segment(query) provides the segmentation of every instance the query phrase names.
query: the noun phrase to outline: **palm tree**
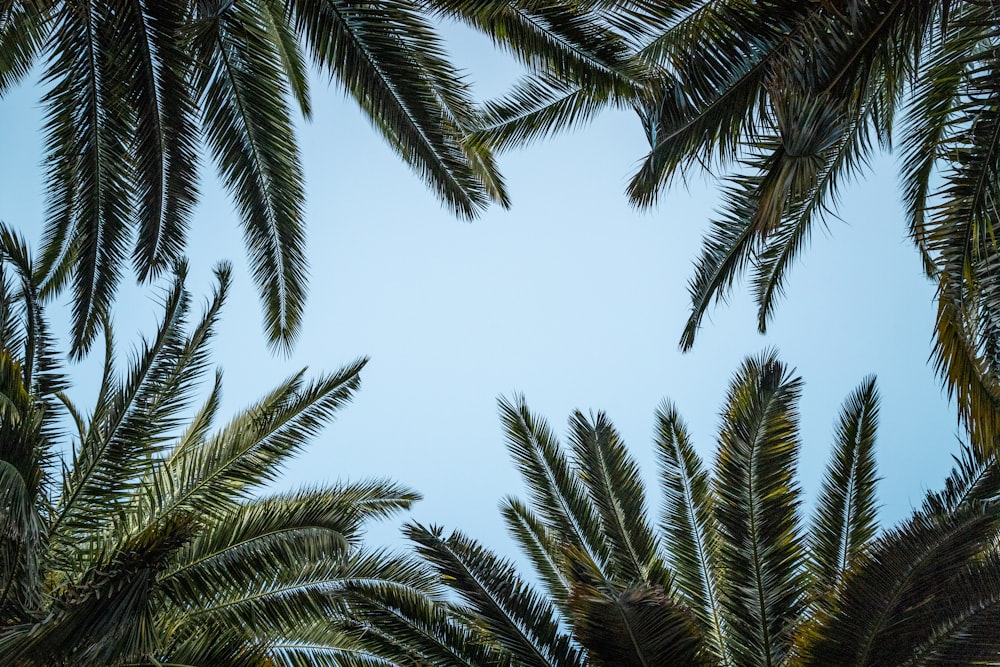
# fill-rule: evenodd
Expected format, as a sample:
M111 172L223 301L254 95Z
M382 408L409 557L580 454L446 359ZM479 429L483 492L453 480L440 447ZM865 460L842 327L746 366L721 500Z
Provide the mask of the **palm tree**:
M582 123L607 106L633 106L641 116L651 148L627 186L628 195L636 206L652 206L668 186L700 169L726 174L722 211L712 223L690 284L691 312L681 338L681 348L690 349L710 305L726 298L739 277L747 275L758 306L758 328L764 332L785 286L788 270L807 244L813 228L835 213L844 184L860 175L878 150L894 150L902 157L900 174L909 232L938 291L934 357L938 371L978 445L991 450L1000 431L1000 307L997 295L996 203L1000 195L1000 70L997 47L1000 5L990 0L774 0L769 2L591 0L576 3L587 22L614 35L608 45L589 71L569 71L537 61L534 75L504 99L487 105L477 142L503 149ZM613 87L590 79L618 62L640 63L633 87Z
M274 346L288 347L298 331L307 290L303 211L303 176L294 128L293 108L310 117L309 72L313 68L335 82L355 100L387 142L458 216L472 218L491 201L507 206L507 194L488 147L469 138L477 117L467 79L449 60L435 23L444 15L490 32L494 40L524 61L550 60L558 70L578 71L589 61L585 48L603 39L535 2L521 2L522 7L430 0L185 0L171 3L145 0L7 0L0 3L0 96L36 69L42 73L47 204L43 254L36 269L43 297L73 284L73 354L83 355L100 331L129 256L140 281L155 278L181 259L198 194L197 180L203 148L211 156L239 211L252 272L264 307L266 332Z
M189 325L190 298L183 288L183 266L163 297L164 317L155 334L139 346L120 371L110 329L106 328L106 363L95 406L89 415L76 408L64 393L66 383L53 361L28 252L18 238L4 228L0 233L3 260L0 305L0 663L29 666L96 665L246 666L364 664L356 645L329 621L349 612L351 602L343 590L352 579L381 581L388 587L421 586L425 577L410 559L360 546L364 523L408 507L418 496L397 484L376 480L260 495L261 490L357 390L363 359L311 380L298 372L218 429L212 428L220 406L221 375L216 373L207 400L195 410L190 401L210 363L207 347L229 284L229 269L218 269L218 285L202 316ZM60 406L67 408L69 419L60 419Z
M691 285L692 310L681 344L690 348L709 303L725 296L737 277L750 272L758 307L758 327L764 332L793 260L807 243L811 229L835 208L843 184L860 174L878 149L894 149L902 156L900 177L910 232L929 276L939 284L934 362L978 442L990 449L1000 432L1000 367L996 353L1000 330L997 325L995 203L1000 181L997 41L1000 9L995 2L972 0L857 0L850 2L699 3L699 9L663 36L671 68L666 95L646 109L645 120L652 147L629 190L635 201L650 202L679 169L698 160L736 169L725 190L725 208L708 233Z
M745 361L731 384L723 412L714 471L706 470L675 407L665 402L656 413L656 446L662 495L659 523L649 518L640 471L605 414L571 416L568 452L522 399L499 402L508 447L530 493L528 503L509 497L502 502L503 516L539 586L519 574L515 565L458 531L446 537L440 528L410 524L405 532L452 593L434 600L372 584L358 588L369 599L353 634L402 664L579 666L722 665L871 666L1000 664L1000 551L1000 465L975 458L967 447L941 493L929 493L922 507L899 526L878 532L874 446L879 404L873 377L866 380L846 401L837 428L833 452L808 530L802 524L802 495L794 476L799 446L797 405L802 382L770 353Z

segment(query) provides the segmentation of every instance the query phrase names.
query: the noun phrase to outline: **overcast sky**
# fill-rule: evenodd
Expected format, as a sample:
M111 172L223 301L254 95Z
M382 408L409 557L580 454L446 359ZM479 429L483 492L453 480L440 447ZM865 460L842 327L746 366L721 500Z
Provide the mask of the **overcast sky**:
M638 119L628 112L609 113L581 130L500 157L514 203L510 211L492 210L472 224L456 221L394 155L340 91L318 80L313 85L314 120L300 128L307 180L311 292L302 334L290 358L276 358L266 350L256 292L247 273L242 239L232 206L206 164L203 192L190 237L190 287L199 302L211 289L211 266L221 259L235 262L235 282L214 349L225 378L225 415L245 405L299 367L329 371L363 354L372 357L356 400L288 470L282 485L374 476L398 479L425 495L411 517L464 530L509 554L496 503L522 489L507 458L496 412L496 396L523 392L534 410L545 415L560 434L572 408L607 410L642 465L651 486L656 474L651 442L654 409L664 396L676 401L705 457L713 456L718 416L730 377L744 357L773 346L805 379L801 416L803 442L800 480L812 499L829 454L834 422L844 397L870 373L877 374L883 403L878 449L884 524L904 517L929 488L938 488L957 449L955 418L927 362L934 314L933 287L922 277L918 256L907 239L891 159L876 164L870 177L843 190L841 220L831 219L792 271L789 288L766 337L756 334L755 309L742 289L729 305L713 310L693 351L682 355L676 345L687 314L687 283L708 221L717 204L718 182L699 176L672 192L652 211L636 212L626 203L624 184L647 149ZM37 246L43 207L39 91L27 84L0 102L0 218L19 229ZM515 70L472 36L452 29L450 43L483 97L497 94L512 82ZM114 316L122 344L155 325L158 315L154 291L129 281ZM75 367L72 377L85 392L97 383L94 359ZM400 522L388 522L371 531L375 542L395 542ZM55 306L53 316L65 333L65 309Z

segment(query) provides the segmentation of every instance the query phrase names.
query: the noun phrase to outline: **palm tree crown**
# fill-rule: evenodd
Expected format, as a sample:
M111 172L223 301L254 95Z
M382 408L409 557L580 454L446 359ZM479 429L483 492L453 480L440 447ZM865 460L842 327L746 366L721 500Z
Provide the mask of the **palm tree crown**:
M874 666L1000 664L1000 553L1000 469L995 460L978 461L967 448L942 493L929 493L922 507L899 526L879 533L876 514L876 471L874 447L879 400L871 377L849 397L839 418L833 453L811 521L806 528L794 473L799 447L797 405L802 382L771 354L747 360L732 381L723 412L714 469L707 471L673 405L665 402L656 413L656 450L663 495L658 524L649 518L639 470L607 416L572 415L567 452L544 421L531 413L522 399L499 403L508 446L528 488L528 503L507 497L501 508L510 531L532 566L541 591L518 574L515 566L458 531L446 537L440 528L409 524L407 535L453 593L435 602L372 586L355 635L389 653L399 664L583 666L716 665Z
M62 392L66 384L53 362L27 250L5 228L0 233L3 261L0 301L0 663L29 666L185 665L190 666L357 665L358 646L333 624L351 608L344 586L352 580L379 581L389 587L422 586L427 577L407 558L360 547L364 522L408 508L417 495L398 485L376 479L260 496L259 492L356 391L363 360L312 380L299 372L218 429L212 429L220 404L221 376L217 373L207 400L192 412L191 396L210 365L207 346L228 286L228 268L218 270L219 284L202 317L189 325L189 298L182 286L183 268L164 297L164 319L153 337L143 342L120 373L109 331L105 372L93 412L79 412ZM63 404L77 430L72 446L62 444L68 426L56 417Z
M667 187L699 168L725 173L722 210L712 223L690 284L692 307L680 344L690 349L710 305L726 297L741 276L747 276L758 305L758 327L764 331L782 294L790 267L807 244L813 229L834 213L845 183L860 176L878 150L892 150L901 156L901 190L909 229L928 275L939 285L934 362L978 445L991 450L1000 434L1000 307L997 300L996 200L1000 199L1000 62L997 50L1000 5L990 0L775 0L757 2L692 0L654 1L574 2L580 17L603 41L588 69L571 70L538 62L535 74L504 99L488 105L477 141L502 149L585 122L605 106L634 107L641 116L651 147L628 184L628 195L636 206L652 206Z

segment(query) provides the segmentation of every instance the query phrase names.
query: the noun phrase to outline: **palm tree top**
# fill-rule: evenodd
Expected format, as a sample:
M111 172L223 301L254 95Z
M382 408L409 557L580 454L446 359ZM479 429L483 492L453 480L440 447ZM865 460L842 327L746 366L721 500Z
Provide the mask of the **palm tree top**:
M161 325L121 367L108 326L108 355L94 407L84 412L66 397L67 382L54 358L30 256L22 239L0 225L0 551L0 663L40 667L202 665L349 664L361 648L333 625L350 612L349 582L375 582L407 591L431 591L433 582L410 557L363 546L364 525L409 507L419 495L395 482L374 479L279 492L267 488L289 459L309 443L358 390L364 358L328 374L295 373L220 427L221 372L212 377L209 343L229 286L229 267L218 268L216 289L201 315L194 318L181 265L164 299ZM207 378L210 391L200 406L192 403Z
M513 561L504 559L461 532L410 523L405 532L453 595L435 600L405 600L372 586L355 632L399 664L580 666L587 665L873 666L995 664L1000 660L1000 593L996 545L1000 532L1000 470L996 458L981 460L965 447L942 492L929 493L923 506L897 526L880 531L877 518L875 441L879 404L874 378L868 378L846 399L834 435L833 453L815 506L807 518L795 472L799 448L798 405L802 382L772 351L746 360L733 378L725 401L713 465L706 467L674 405L665 401L656 412L654 437L661 491L657 512L650 512L639 469L606 414L572 414L566 444L559 443L546 421L529 411L523 396L499 401L509 451L526 485L527 499L505 498L501 505L503 516L534 575L522 575Z

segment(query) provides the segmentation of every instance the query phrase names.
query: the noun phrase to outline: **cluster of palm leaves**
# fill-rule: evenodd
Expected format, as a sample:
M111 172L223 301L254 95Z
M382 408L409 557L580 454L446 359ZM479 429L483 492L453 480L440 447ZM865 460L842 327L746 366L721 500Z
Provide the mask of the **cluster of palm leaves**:
M514 565L458 531L446 537L439 528L410 524L405 532L453 593L435 601L373 584L357 589L368 601L354 635L398 664L582 666L717 665L789 665L870 666L999 664L1000 656L1000 512L1000 471L995 458L984 462L967 447L942 492L931 493L907 521L880 533L877 523L875 440L879 404L873 378L867 380L844 402L832 455L810 524L803 526L802 496L793 476L799 447L797 407L801 383L772 353L747 360L732 381L723 411L714 471L706 471L675 408L666 402L656 414L656 446L663 497L658 529L648 517L640 471L605 414L571 416L568 452L522 399L499 404L509 448L531 495L528 504L511 497L502 502L503 517L542 589L520 576Z
M73 282L74 297L73 351L82 355L99 333L129 254L140 280L155 277L181 258L195 202L199 156L207 149L237 204L271 343L287 347L299 329L306 290L302 179L292 109L309 116L309 69L314 68L337 82L362 108L389 143L459 215L472 216L490 201L508 203L491 152L577 125L609 105L638 109L652 145L627 189L636 205L650 205L671 182L694 166L730 170L722 213L713 223L691 284L692 310L681 345L691 347L705 311L748 272L759 306L759 328L766 328L791 266L815 225L834 209L842 183L858 174L879 147L901 146L903 191L911 233L939 290L935 361L978 444L989 448L1000 429L1000 343L996 299L994 222L999 181L996 45L1000 8L991 0L773 0L754 2L691 0L515 0L485 3L478 0L216 0L196 2L9 0L0 4L0 95L37 66L44 80L48 212L38 279L43 298ZM504 98L478 107L445 51L437 23L443 18L462 22L486 34L525 64L529 74Z
M38 280L43 297L73 284L73 354L84 355L100 331L129 258L140 281L153 279L181 260L198 195L199 161L207 153L233 198L241 221L252 271L264 309L265 330L272 344L287 349L297 335L307 291L303 176L295 133L295 114L311 117L310 72L326 76L354 99L388 143L458 216L473 217L492 201L507 206L508 196L492 155L493 143L479 134L497 112L474 105L466 75L452 64L440 34L441 20L460 22L484 33L528 67L554 82L581 80L596 93L630 100L641 88L642 69L609 30L592 22L588 9L573 2L431 0L187 0L7 0L0 3L0 96L34 70L42 72L47 209Z
M525 59L565 29L572 41L574 26L551 25L544 9L477 10L476 3L416 2L405 0L181 0L175 3L146 0L8 0L0 3L0 96L36 69L42 76L48 212L43 253L37 269L43 296L72 283L74 294L73 352L83 355L99 332L129 257L140 280L155 277L181 259L198 194L198 160L207 151L233 197L242 223L252 271L264 305L266 330L273 344L289 346L298 329L306 292L302 170L295 135L295 110L310 117L310 69L328 76L358 103L388 143L458 215L472 217L490 202L508 203L503 183L485 144L467 141L477 117L466 79L448 58L438 31L437 20L445 15L493 30L495 39Z
M105 372L91 413L76 409L64 393L66 384L54 360L32 275L34 269L22 242L4 228L0 238L4 261L0 284L0 663L12 665L184 665L189 667L353 664L357 643L337 629L336 620L351 611L345 588L352 580L379 581L390 587L426 586L429 578L408 558L359 546L364 522L406 509L418 496L394 483L375 480L261 495L262 485L276 477L284 461L301 449L356 391L363 360L311 380L298 372L220 428L213 427L220 405L221 376L217 373L206 400L195 410L190 404L209 366L208 343L228 286L228 268L218 270L219 285L201 317L192 322L181 270L164 297L164 317L154 336L143 342L120 371L108 330Z
M628 195L636 206L651 206L668 186L697 170L727 171L721 211L710 227L690 285L692 308L680 345L691 348L707 308L727 295L739 278L747 276L758 306L758 327L764 332L785 285L788 269L807 243L812 230L833 213L844 183L859 176L879 149L901 153L901 182L909 232L921 254L926 272L939 285L934 361L977 442L989 448L1000 431L1000 306L996 294L998 255L994 228L1000 196L1000 72L997 42L1000 32L1000 5L992 0L774 0L756 2L693 0L591 0L567 3L594 27L590 36L602 49L585 40L576 44L598 62L586 72L541 66L505 99L487 105L477 141L503 149L586 121L606 106L634 106L642 118L651 147L628 185Z

